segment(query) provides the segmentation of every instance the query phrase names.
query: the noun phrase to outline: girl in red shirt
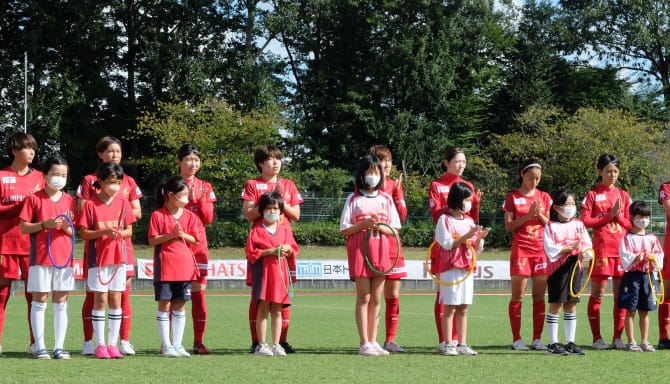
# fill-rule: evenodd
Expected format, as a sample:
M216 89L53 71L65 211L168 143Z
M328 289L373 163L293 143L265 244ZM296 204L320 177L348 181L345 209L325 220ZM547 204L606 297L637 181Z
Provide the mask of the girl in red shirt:
M542 167L535 159L529 159L521 164L519 168L521 186L508 194L502 207L506 232L513 232L510 268L512 294L508 309L513 338L512 348L516 350L528 350L520 335L521 324L522 301L526 289L528 278L532 278L533 315L533 340L532 347L536 350L546 350L546 346L540 341L544 325L546 307L545 300L545 294L547 282L547 261L543 245L544 227L549 220L551 201L549 194L536 188L542 177Z
M600 329L600 308L602 297L605 293L608 279L612 277L614 303L613 310L614 328L613 343L614 349L624 349L625 345L621 340L625 322L626 310L619 307L618 302L620 282L624 272L619 255L619 246L623 237L632 227L629 218L629 208L632 201L628 193L616 187L619 171L619 160L613 155L605 154L600 156L597 162L597 168L600 183L587 192L582 204L581 209L582 220L587 228L593 228L593 245L595 253L591 284L591 293L587 308L588 317L593 337L593 349L607 349L611 347L603 340Z
M191 282L198 279L198 268L191 249L199 244L205 236L202 221L192 212L185 208L189 202L189 187L182 176L173 176L158 186L155 193L157 206L162 207L152 213L148 232L149 244L154 247L154 281L155 299L158 303L156 320L162 343L161 353L167 357L191 357L182 345L183 336L186 322L185 309L186 302L191 299ZM172 338L170 338L170 312L172 316Z
M178 162L181 174L189 188L189 201L185 208L195 214L201 221L204 226L211 224L214 219L214 206L216 199L212 186L209 182L199 179L196 175L201 166L201 154L198 148L192 144L185 144L178 150ZM199 279L192 282L191 300L192 316L194 333L193 354L210 354L209 350L203 343L207 320L207 308L205 295L209 263L209 256L207 239L204 235L200 242L192 248L199 270Z

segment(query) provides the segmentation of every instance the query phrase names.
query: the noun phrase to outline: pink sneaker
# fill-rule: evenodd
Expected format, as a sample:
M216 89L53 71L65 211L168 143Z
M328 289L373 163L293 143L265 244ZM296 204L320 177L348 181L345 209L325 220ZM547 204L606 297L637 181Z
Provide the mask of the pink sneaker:
M107 359L111 358L110 354L109 354L107 346L103 345L98 345L95 350L95 354L96 358L101 359Z
M108 353L111 358L119 359L124 357L123 354L122 355L116 345L108 345L107 348Z

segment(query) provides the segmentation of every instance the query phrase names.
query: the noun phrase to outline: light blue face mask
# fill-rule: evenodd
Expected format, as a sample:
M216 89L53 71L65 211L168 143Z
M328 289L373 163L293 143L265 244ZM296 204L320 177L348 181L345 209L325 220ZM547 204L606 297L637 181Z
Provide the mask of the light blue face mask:
M270 214L265 214L264 217L267 222L273 223L279 221L280 218L280 214L278 213L268 213Z

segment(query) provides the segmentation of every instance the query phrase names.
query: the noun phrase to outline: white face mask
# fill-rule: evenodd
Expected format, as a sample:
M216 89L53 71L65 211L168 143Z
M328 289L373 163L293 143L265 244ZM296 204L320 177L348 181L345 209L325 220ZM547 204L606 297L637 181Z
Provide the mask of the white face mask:
M52 188L56 190L60 190L64 188L66 184L67 180L65 177L59 176L53 176L49 178L48 185Z
M564 206L562 209L561 216L569 220L573 218L576 214L576 206Z
M176 201L180 203L185 206L189 203L189 201L188 196L181 196L177 197L175 194L175 197Z
M466 213L470 212L472 208L472 202L470 201L464 201L463 204L463 212Z
M278 213L268 213L270 214L265 214L264 217L267 222L272 223L279 221L280 217L280 214Z
M366 184L371 188L376 188L380 181L380 176L376 175L366 175L364 178Z
M645 229L650 223L650 219L648 218L641 218L637 219L634 219L634 223L638 228Z

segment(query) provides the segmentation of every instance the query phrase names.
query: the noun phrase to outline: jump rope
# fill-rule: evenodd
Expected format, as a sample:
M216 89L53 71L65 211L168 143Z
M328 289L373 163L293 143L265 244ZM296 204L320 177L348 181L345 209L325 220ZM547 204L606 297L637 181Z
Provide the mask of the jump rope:
M462 283L471 276L474 271L476 265L477 257L476 252L473 245L469 241L464 244L467 248L472 256L472 264L470 268L467 272L465 276L460 279L451 282L447 282L440 279L436 275L432 273L429 266L430 264L430 257L433 249L438 243L434 240L429 247L426 253L425 263L427 272L434 282L441 286L454 286L458 285Z
M47 239L47 251L50 262L53 267L57 269L63 269L71 265L73 259L75 246L75 238L76 238L74 225L71 219L68 215L64 214L59 214L54 218L63 218L68 224L70 228L71 232L71 248L69 256L67 260L64 264L60 265L56 263L52 254L51 247L52 238L55 228L51 228L48 232Z
M363 251L364 259L368 267L376 274L381 275L385 275L393 271L399 260L400 254L400 240L397 232L394 228L389 225L385 223L380 222L376 225L387 228L391 231L396 240L396 247L397 249L396 256L390 268L384 271L380 271L373 266L367 252L368 244L371 233L376 231L368 229L365 235L364 240Z

